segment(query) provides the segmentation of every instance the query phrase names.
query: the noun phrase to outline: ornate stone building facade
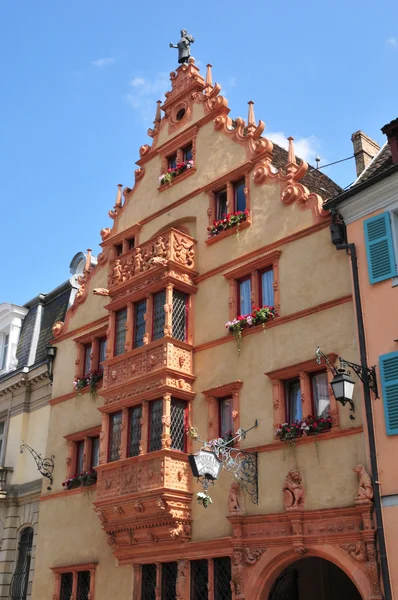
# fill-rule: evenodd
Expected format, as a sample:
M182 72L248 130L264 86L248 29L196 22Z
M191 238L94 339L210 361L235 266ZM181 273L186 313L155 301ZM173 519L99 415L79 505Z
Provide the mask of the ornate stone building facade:
M141 145L133 189L118 187L116 201L109 213L114 225L103 228L97 266L84 270L73 306L53 329L57 351L46 454L56 456L53 490L43 490L33 600L92 600L241 599L296 598L381 598L370 488L364 487L366 458L361 413L358 405L355 420L334 400L326 367L315 362L315 348L319 343L332 361L339 355L356 360L355 332L348 257L335 252L329 241L330 216L322 208L323 201L340 191L336 184L295 156L292 137L287 152L263 136L264 122L255 122L253 102L249 102L248 120L230 118L228 104L218 84L213 84L210 64L204 79L192 59L171 73L171 89L162 105L159 101L153 128L147 131L152 143ZM248 429L258 422L239 447L256 454L258 477L256 493L249 494L225 471L210 490L212 502L206 511L195 495L203 489L193 478L187 455L201 447L185 432L197 430L203 439L227 438L240 428ZM280 424L307 421L294 437L291 430L274 436Z

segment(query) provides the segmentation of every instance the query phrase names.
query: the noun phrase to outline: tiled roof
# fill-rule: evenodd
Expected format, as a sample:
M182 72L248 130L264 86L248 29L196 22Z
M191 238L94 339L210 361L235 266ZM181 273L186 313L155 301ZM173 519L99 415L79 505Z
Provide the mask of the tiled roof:
M390 146L388 141L380 150L369 165L367 169L364 170L355 183L356 186L379 174L386 170L393 165Z
M342 188L326 175L317 169L309 165L308 171L304 177L299 182L308 188L310 192L319 194L325 201L342 192ZM273 146L273 156L272 163L277 169L284 168L287 163L288 152L286 150L274 143ZM297 164L301 164L302 160L296 157Z
M71 291L70 288L61 294L53 298L44 305L39 338L34 363L45 360L46 356L46 348L49 344L49 342L53 336L52 331L52 327L56 321L62 321L64 320L68 305Z

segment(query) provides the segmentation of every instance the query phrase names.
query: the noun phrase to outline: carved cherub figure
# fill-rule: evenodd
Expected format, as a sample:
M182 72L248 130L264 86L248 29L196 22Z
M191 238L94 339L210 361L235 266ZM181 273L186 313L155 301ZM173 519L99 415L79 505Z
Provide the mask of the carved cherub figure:
M192 242L189 241L184 238L180 238L175 240L174 247L174 253L176 261L189 267L193 267L194 261L194 250Z
M231 584L231 590L235 595L236 598L243 597L243 569L244 571L243 562L243 554L241 550L235 550L233 553L232 567L231 572L232 579Z
M242 510L240 506L240 498L239 500L240 492L240 486L237 482L233 482L231 486L228 497L228 509L229 513L234 514L241 514Z
M134 258L134 272L135 276L138 273L143 271L143 261L141 248L137 247L135 251Z
M367 472L364 466L359 464L352 470L357 473L359 478L358 485L357 500L363 501L364 500L373 500L373 488L371 478Z
M93 291L94 296L95 295L104 296L109 296L109 290L104 288L95 288Z
M289 472L287 476L283 487L284 501L286 509L291 509L302 508L304 503L304 486L302 477L299 470L295 470Z
M116 259L115 264L113 269L112 280L113 284L121 283L123 279L123 274L120 259Z
M158 236L154 245L153 250L153 255L150 262L154 264L160 264L165 265L167 257L167 247L162 237Z

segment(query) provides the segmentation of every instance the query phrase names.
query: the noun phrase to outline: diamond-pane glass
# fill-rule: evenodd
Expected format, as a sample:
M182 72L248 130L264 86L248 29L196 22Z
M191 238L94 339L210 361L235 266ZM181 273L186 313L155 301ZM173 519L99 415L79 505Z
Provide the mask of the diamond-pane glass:
M60 600L70 600L71 596L72 596L73 580L73 574L71 573L62 573L61 577L61 581Z
M136 456L139 455L140 448L141 432L141 426L142 408L141 406L142 405L130 408L129 413L129 438L128 453L128 457Z
M110 428L109 451L109 463L120 459L119 451L121 442L122 412L121 411L111 415L110 420Z
M208 597L208 562L206 558L202 560L191 561L191 585L190 600L206 600Z
M183 341L186 341L187 337L187 313L188 295L177 290L173 290L173 299L172 322L172 334L173 338Z
M164 333L165 317L164 307L166 302L166 291L164 290L153 296L153 341L164 337Z
M149 404L150 419L149 436L149 452L154 451L161 449L162 420L163 406L163 400L161 399L159 400L151 401Z
M222 557L214 559L214 600L232 600L232 594L230 585L231 579L231 564L230 557Z
M82 571L77 573L78 579L77 596L77 600L88 600L90 591L90 571Z
M141 600L156 600L156 590L155 592L156 584L156 564L148 564L142 566L142 589Z
M176 449L181 451L185 451L185 442L186 438L185 433L185 425L186 405L185 401L172 398L171 403L171 419L170 434L172 442L171 443L171 448Z
M115 340L115 356L117 356L124 353L125 349L126 333L127 308L125 308L116 312L116 317Z
M144 337L145 333L145 329L146 300L139 301L135 304L134 327L134 348L143 346Z
M162 587L161 600L176 600L176 591L177 569L177 562L171 562L167 563L162 563Z

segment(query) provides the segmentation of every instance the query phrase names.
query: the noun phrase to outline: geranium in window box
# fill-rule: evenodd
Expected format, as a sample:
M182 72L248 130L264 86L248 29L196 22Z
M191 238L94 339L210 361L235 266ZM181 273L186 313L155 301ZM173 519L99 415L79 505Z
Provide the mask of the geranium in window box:
M68 490L74 489L82 486L84 487L88 487L96 483L97 479L97 472L93 469L89 471L84 471L72 477L67 479L67 480L61 484Z
M225 326L235 337L239 355L241 350L242 336L243 330L247 327L249 328L261 324L265 328L266 323L279 315L273 306L255 307L251 314L238 316L234 320L226 322Z
M207 227L209 237L213 237L226 230L235 227L239 228L239 224L247 220L249 216L249 212L246 208L244 211L238 211L234 213L227 214L223 216L223 219L215 220L212 225Z
M93 394L95 393L98 382L102 379L103 375L103 370L96 370L89 373L83 377L74 380L73 383L74 388L77 392L87 387L91 388L90 389L90 393Z
M309 415L304 422L308 428L306 431L307 435L316 435L330 430L333 424L333 420L331 416L323 417L316 417Z
M296 440L302 437L303 433L306 429L306 424L300 421L296 421L290 424L288 423L280 424L275 433L275 437L286 443L288 446L290 451L295 451Z
M171 185L173 180L179 175L187 170L191 169L194 165L193 160L188 160L177 164L175 168L169 168L166 174L162 174L159 178L159 182L161 186L167 184Z

